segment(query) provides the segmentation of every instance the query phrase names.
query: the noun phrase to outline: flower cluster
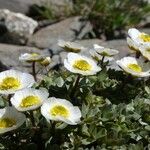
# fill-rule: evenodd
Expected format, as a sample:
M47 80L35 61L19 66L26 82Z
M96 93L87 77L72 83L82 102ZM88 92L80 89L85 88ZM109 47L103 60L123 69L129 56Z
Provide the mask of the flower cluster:
M9 70L0 73L0 92L1 94L11 96L11 98L7 100L9 101L9 106L8 106L2 109L0 109L0 133L4 133L15 129L21 126L26 120L26 118L23 112L30 111L37 109L41 106L41 114L48 120L52 120L65 122L69 124L74 125L80 122L81 114L80 110L77 106L73 106L70 102L64 99L58 99L53 97L49 98L49 93L45 90L43 90L31 88L35 82L33 76L27 73L23 73L15 70ZM10 95L10 94L14 94L15 95Z
M145 33L141 32L134 28L130 29L129 29L128 33L129 37L127 37L127 42L130 48L131 49L142 54L147 60L150 60L150 35L149 35Z
M140 52L144 58L145 57L148 61L150 60L150 35L146 34L147 33L142 33L136 29L134 28L130 29L129 29L128 33L129 37L127 37L127 42L131 50L135 50L138 54ZM134 76L139 77L146 77L150 76L150 74L149 63L147 65L141 58L140 60L138 55L138 59L137 59L133 57L126 57L122 59L117 61L117 64L126 72Z
M122 139L127 137L131 140L132 138L137 139L133 127L137 121L138 122L137 126L142 125L149 130L149 126L147 122L150 122L147 116L150 107L145 108L144 112L135 107L140 103L133 105L133 102L123 108L113 103L106 98L110 98L113 102L113 95L116 95L115 100L123 97L124 93L126 98L128 98L125 91L128 90L130 95L140 93L143 97L147 94L141 94L141 89L146 91L146 93L150 93L149 83L150 69L149 61L150 51L150 44L149 35L140 32L136 29L129 29L129 36L127 40L129 47L141 53L143 57L137 58L129 56L116 61L114 56L118 54L119 51L111 48L107 48L96 44L94 44L92 49L86 48L76 43L59 40L58 45L68 52L66 57L64 60L64 68L59 72L54 71L47 68L51 62L51 58L49 56L45 56L35 53L29 53L21 54L19 60L23 62L27 62L32 64L32 75L28 73L24 73L16 70L8 70L0 73L0 96L5 102L4 107L0 109L0 134L5 135L4 133L12 131L12 137L19 139L19 145L23 143L39 142L39 138L47 148L52 147L57 144L66 149L70 149L70 144L74 150L77 143L77 148L82 145L85 148L94 146L97 142L100 146L104 142L108 145L118 138L120 143L125 143ZM35 63L41 64L47 71L42 79L37 78L37 75ZM16 129L24 125L23 134L29 131L29 139L25 139L17 136L20 134ZM109 64L112 59L123 71L110 70ZM89 56L84 56L82 52L86 49L89 53ZM148 101L143 101L143 105L139 106L143 108L145 104L150 105ZM130 100L137 97L129 97ZM135 89L140 85L142 88ZM142 116L136 115L140 112ZM133 87L134 81L135 79L136 83ZM118 76L121 72L122 77ZM142 84L144 81L144 89ZM4 139L8 139L4 135ZM132 120L135 121L132 125ZM147 135L147 132L142 133ZM142 81L140 84L137 82ZM126 82L132 82L129 84ZM136 109L136 113L133 111Z

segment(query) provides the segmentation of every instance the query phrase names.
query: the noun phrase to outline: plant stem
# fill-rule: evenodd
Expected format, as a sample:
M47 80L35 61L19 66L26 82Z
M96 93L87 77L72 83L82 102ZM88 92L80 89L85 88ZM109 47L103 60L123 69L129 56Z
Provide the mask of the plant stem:
M35 125L35 121L33 111L30 111L30 119L33 127L37 126Z
M76 79L75 83L70 94L70 98L73 99L75 95L76 91L77 88L79 83L80 79L81 76L79 74Z
M8 100L9 106L12 106L10 99L11 99L11 94L8 95Z
M136 52L136 58L138 59L140 56L141 55L140 52Z
M102 69L104 66L104 62L105 56L102 56L101 65Z
M35 67L35 63L37 62L33 61L32 64L32 73L35 80L36 82L37 80Z
M53 121L51 121L51 128L52 132L51 130L53 136L55 136L55 127L56 123Z

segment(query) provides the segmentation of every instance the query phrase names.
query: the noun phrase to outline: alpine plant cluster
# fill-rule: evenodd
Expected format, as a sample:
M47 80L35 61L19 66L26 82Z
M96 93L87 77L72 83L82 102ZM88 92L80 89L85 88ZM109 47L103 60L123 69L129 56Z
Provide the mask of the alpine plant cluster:
M57 97L52 97L46 89L40 88L36 88L36 83L40 82L37 76L35 69L35 64L38 63L46 68L52 61L50 57L41 55L37 53L26 53L20 55L19 60L22 62L32 63L33 75L30 74L11 69L0 73L0 94L5 97L7 97L7 107L0 109L0 134L6 133L16 129L23 125L26 121L28 117L26 112L32 113L40 108L41 115L45 118L48 123L53 122L63 122L70 125L76 125L82 123L82 115L80 110L80 106L76 106L70 99L62 99ZM92 49L88 49L76 43L62 40L59 40L58 43L59 46L68 52L67 56L64 60L64 68L71 73L77 75L79 83L81 77L96 75L108 66L109 62L115 61L113 57L119 53L119 51L114 49L99 46L101 45L94 44ZM147 62L150 62L150 35L141 32L134 28L128 30L127 44L132 51L136 53L136 57L128 56L116 61L118 65L125 73L130 75L136 78L145 78L150 76L150 69ZM82 53L84 50L89 51L89 56L84 56ZM77 81L73 84L74 88L76 91ZM32 123L32 118L29 117Z

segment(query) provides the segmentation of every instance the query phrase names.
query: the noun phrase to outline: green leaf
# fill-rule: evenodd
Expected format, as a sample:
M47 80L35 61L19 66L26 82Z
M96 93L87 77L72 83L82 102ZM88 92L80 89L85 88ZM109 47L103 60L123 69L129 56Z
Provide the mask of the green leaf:
M98 139L106 136L107 134L107 130L103 128L100 129L99 127L96 134L96 139Z
M62 87L64 85L64 81L62 77L57 77L59 78L56 78L55 82L58 87Z
M89 134L88 128L86 124L85 123L82 127L82 133L87 136L90 137L90 132Z
M5 101L1 96L0 98L0 108L1 108L5 107L5 103L6 99Z
M145 125L145 129L148 131L150 131L150 125L146 126Z
M150 88L147 86L145 86L145 91L148 93L146 94L150 94Z

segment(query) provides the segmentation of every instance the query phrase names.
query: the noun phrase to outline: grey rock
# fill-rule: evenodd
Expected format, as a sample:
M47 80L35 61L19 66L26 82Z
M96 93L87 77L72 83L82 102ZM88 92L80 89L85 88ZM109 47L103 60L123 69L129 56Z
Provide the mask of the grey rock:
M60 60L60 56L59 55L55 55L52 57L52 61L48 67L50 69L52 69L56 67L56 66L61 64Z
M33 52L37 52L41 54L49 56L49 52L47 50L43 50L43 51L33 47L21 46L10 45L4 44L0 44L0 63L1 61L3 65L4 63L3 69L9 68L10 70L10 68L15 69L22 71L26 71L30 72L31 70L31 64L29 63L23 63L19 61L19 58L20 54L24 53ZM0 70L1 68L1 63L0 65Z
M85 47L90 48L88 49L93 48L93 44L97 44L101 45L104 41L103 41L99 39L87 39L85 40L76 40L75 42L79 43L79 44L84 46Z
M19 12L24 14L28 13L30 6L32 6L34 4L42 5L44 2L50 2L54 5L62 6L68 4L68 2L71 2L68 0L0 0L0 8L4 8L3 9L5 8L15 12Z
M29 39L28 44L30 46L34 46L40 48L48 48L52 49L55 54L59 52L61 49L57 46L58 39L62 39L67 41L74 41L75 37L76 39L75 31L79 31L81 26L81 22L79 21L80 17L72 17L58 23L48 26L42 29L37 32Z
M140 32L144 32L145 33L150 34L150 26L149 28L145 28L139 29ZM149 25L150 23L150 16L148 17L149 19Z
M0 72L3 71L7 70L9 68L7 67L0 61Z
M31 34L32 35L35 29L38 25L37 21L33 20L33 19L26 16L20 13L15 13L10 11L6 9L0 9L0 16L1 24L2 24L6 27L7 31L2 36L1 34L0 41L2 42L18 44L25 44L25 43Z
M36 4L36 1L40 2L38 1L40 0L0 0L0 8L5 9L3 8L8 9L15 12L27 13L30 6L34 4L35 2Z

